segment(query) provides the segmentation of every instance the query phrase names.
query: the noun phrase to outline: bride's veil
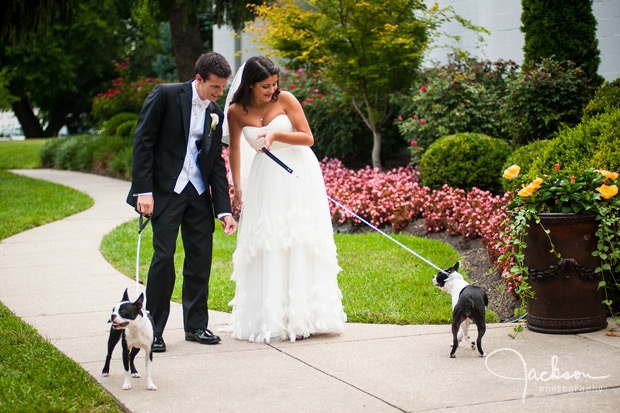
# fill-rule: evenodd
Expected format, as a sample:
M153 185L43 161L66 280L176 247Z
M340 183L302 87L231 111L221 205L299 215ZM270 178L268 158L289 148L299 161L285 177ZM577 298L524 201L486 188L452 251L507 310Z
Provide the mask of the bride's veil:
M242 133L240 140L240 181L242 193L245 191L246 187L247 179L249 175L250 168L256 152L248 143ZM224 108L224 120L222 124L222 142L228 145L230 141L228 122L227 116L229 107L233 98L241 83L242 75L245 66L245 62L238 70L232 82L227 95ZM230 172L229 182L232 182L232 175Z

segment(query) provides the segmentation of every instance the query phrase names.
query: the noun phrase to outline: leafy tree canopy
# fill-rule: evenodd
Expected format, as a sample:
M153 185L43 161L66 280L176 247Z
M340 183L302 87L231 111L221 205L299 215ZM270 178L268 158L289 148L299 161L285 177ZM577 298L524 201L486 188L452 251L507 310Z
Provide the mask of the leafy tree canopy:
M312 0L304 1L284 0L270 5L265 5L255 8L259 19L251 27L260 41L273 49L269 54L278 54L295 67L304 66L321 71L324 75L342 88L349 96L357 111L373 134L373 166L381 168L381 126L388 120L393 108L388 97L395 92L408 90L415 78L424 56L442 23L456 17L450 7L441 9L436 5L429 8L421 0L343 0L336 2L325 0ZM457 18L467 27L474 28L467 21Z

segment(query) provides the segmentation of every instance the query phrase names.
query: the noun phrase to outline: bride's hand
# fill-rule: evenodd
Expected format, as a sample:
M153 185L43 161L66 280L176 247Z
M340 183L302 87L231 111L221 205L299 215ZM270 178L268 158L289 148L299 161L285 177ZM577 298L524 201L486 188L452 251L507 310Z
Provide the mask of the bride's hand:
M276 133L275 131L265 131L258 134L257 139L264 138L265 143L264 146L267 150L271 150L272 143L275 141Z
M242 206L242 192L240 188L235 187L234 189L233 198L233 208L237 208L240 210Z

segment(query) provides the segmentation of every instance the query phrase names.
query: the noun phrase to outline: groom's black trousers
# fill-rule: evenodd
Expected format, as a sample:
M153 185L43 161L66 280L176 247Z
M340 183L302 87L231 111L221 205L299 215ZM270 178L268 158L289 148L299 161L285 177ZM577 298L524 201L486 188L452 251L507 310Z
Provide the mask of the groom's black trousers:
M212 239L214 228L214 218L211 203L206 191L200 196L190 182L181 193L173 195L163 210L152 219L153 239L154 252L149 271L146 293L147 300L146 307L153 317L155 336L162 336L170 311L170 302L176 279L174 259L179 228L180 226L185 253L182 296L184 327L185 331L192 331L199 328L208 328L208 310L207 305L212 254Z

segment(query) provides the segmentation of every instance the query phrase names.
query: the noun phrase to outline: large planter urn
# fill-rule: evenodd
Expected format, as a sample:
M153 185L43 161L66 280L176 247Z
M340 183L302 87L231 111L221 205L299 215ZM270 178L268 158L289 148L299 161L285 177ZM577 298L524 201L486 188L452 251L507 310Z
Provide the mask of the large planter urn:
M595 273L595 269L600 265L600 259L591 255L597 246L596 232L598 225L595 214L539 213L542 226L551 232L547 235L541 226L533 222L529 222L530 226L525 241L527 246L524 251L524 262L529 270L529 282L534 292L534 298L528 300L528 308L527 325L530 330L543 333L572 334L596 331L607 326L606 307L602 302L604 298L604 290L597 287L602 279L601 273ZM561 258L550 252L551 248L550 239Z

